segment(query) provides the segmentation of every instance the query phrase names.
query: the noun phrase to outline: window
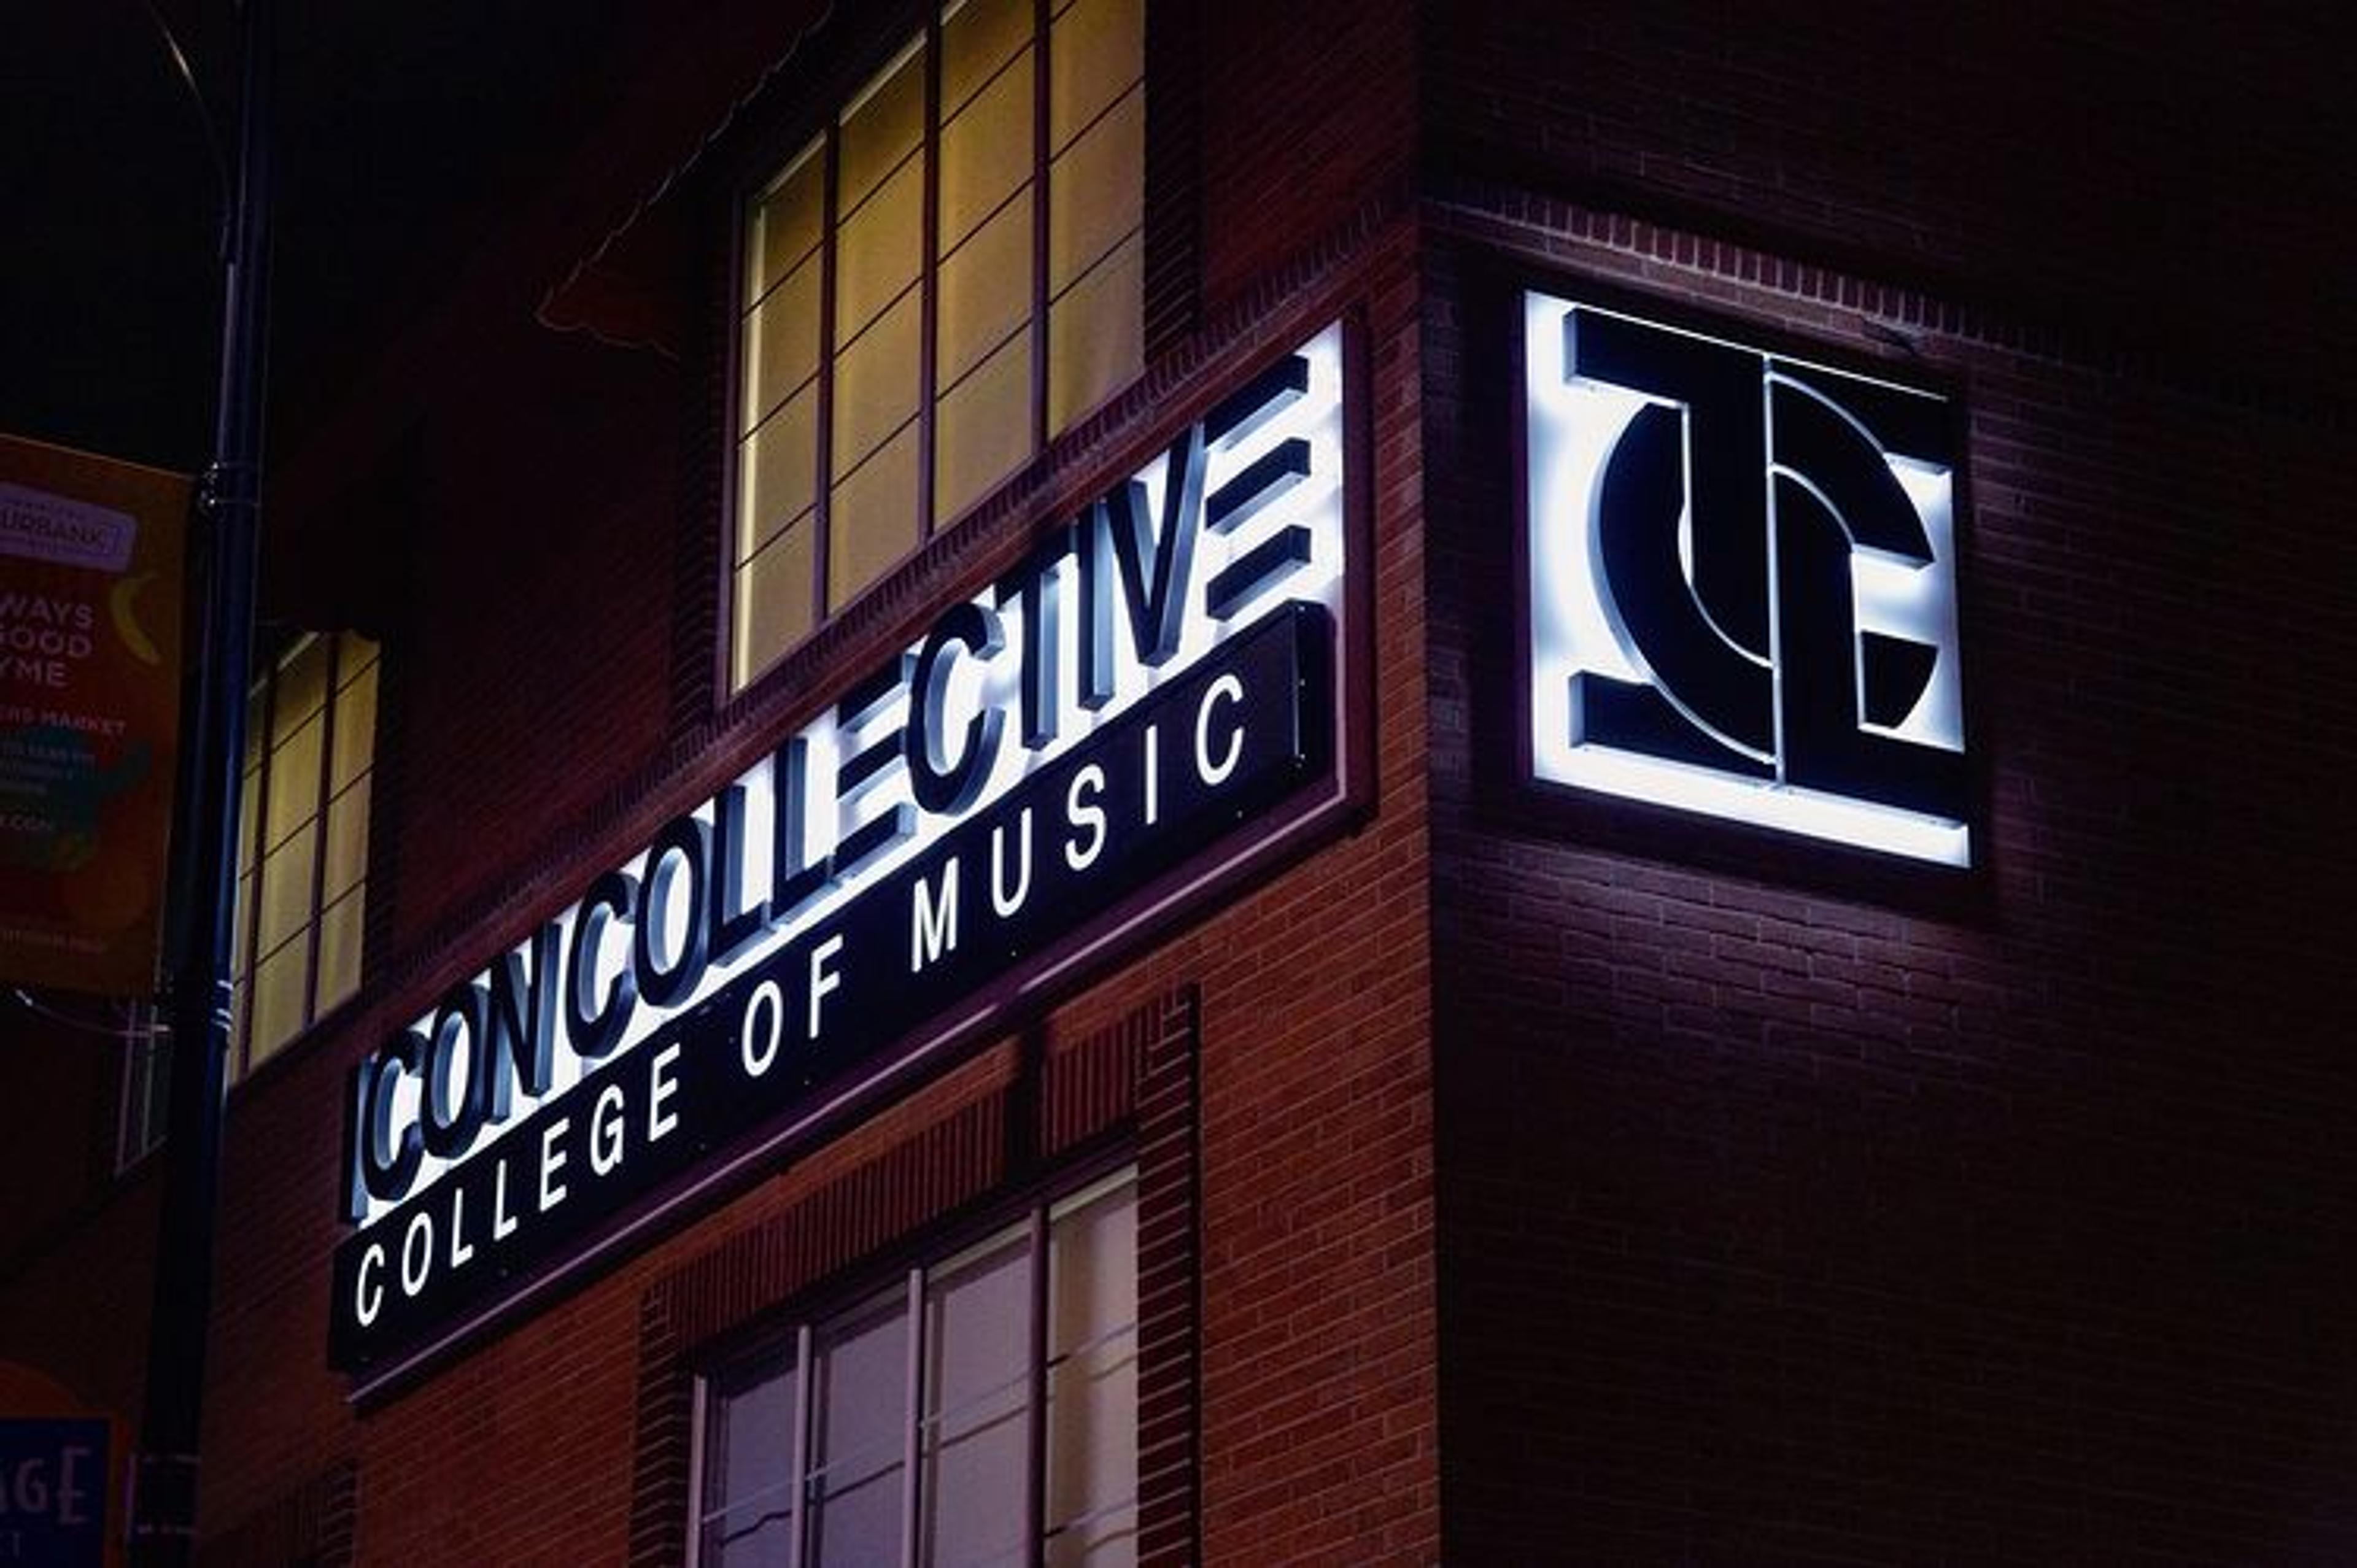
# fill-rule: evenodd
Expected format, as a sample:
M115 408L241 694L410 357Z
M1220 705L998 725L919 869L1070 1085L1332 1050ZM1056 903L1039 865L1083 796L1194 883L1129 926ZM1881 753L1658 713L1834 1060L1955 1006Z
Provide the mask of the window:
M956 518L1143 368L1144 36L1141 0L953 0L749 199L742 219L731 688L746 685L942 525Z
M125 1171L163 1143L167 1127L172 1034L154 1004L141 1001L119 1004L120 1036L124 1050L115 1165L117 1172Z
M377 646L353 634L306 635L279 656L253 688L242 786L231 1069L238 1076L260 1064L359 987L366 879L368 824L379 668Z
M695 1561L699 1568L825 1568L832 1563L1108 1567L1135 1562L1136 1533L1137 1306L1135 1174L1127 1172L1045 1206L971 1247L918 1267L845 1308L804 1321L703 1382Z

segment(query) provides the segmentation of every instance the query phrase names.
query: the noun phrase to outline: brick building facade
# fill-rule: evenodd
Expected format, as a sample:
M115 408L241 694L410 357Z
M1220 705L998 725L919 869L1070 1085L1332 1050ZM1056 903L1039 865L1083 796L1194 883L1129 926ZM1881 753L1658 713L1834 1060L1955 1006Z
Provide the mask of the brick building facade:
M1044 1235L1109 1172L1135 1196L1127 1497L1098 1556L1060 1556L1057 1436L1035 1434L1014 1561L1211 1563L2341 1562L2352 1552L2346 1060L2337 883L2357 866L2329 807L2357 730L2345 296L2328 196L2348 114L2297 21L2190 16L2169 28L2092 6L2007 20L1849 5L1773 27L1701 5L1624 14L1520 4L1146 5L1136 371L747 682L728 676L741 252L748 195L915 35L954 47L940 11L745 5L622 26L577 130L392 330L297 349L302 405L276 418L266 608L276 623L363 633L381 648L360 985L231 1090L207 1395L202 1562L783 1563L720 1472L741 1367L790 1364L814 1405L839 1313L904 1279L933 1324L932 1266L1009 1226ZM942 629L1147 472L1165 520L1188 431L1203 428L1216 489L1223 410L1312 343L1335 343L1337 426L1302 472L1334 483L1332 636L1304 672L1307 783L1219 821L974 984L945 994L495 1279L465 1277L382 1346L330 1347L370 1284L400 1293L408 1187L356 1227L352 1194L388 1040L440 1027L453 993L582 908L592 886L776 759L906 650L957 663ZM1951 448L1963 865L1940 864L1534 779L1528 299L1534 293L1770 358L1817 388L1889 383L1941 402ZM0 1353L125 1414L137 1409L156 1166L113 1170L117 1072L16 1019L44 1092L1 1112L16 1191L0 1244ZM906 1529L924 1541L952 1486L922 1419L904 1451ZM787 1485L806 1554L839 1497L817 1463ZM683 1073L754 1049L740 1023L683 1035ZM440 1194L522 1140L511 1129L417 1180ZM1150 583L1105 568L1119 636L1151 614ZM983 785L936 815L979 824L1022 785ZM1170 656L1170 694L1244 636ZM611 1059L633 1071L672 1036L649 1024ZM1026 1420L1046 1423L1052 1366L1030 1370ZM924 156L950 134L938 67ZM1220 732L1189 708L1206 778Z

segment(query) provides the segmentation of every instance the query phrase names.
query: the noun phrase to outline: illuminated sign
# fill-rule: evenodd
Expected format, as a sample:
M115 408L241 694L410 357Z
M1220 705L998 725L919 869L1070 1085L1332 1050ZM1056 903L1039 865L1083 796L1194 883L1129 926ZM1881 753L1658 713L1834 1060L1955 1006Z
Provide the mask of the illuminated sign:
M1331 798L1308 787L1335 779L1345 538L1340 328L1335 328L1257 375L1178 437L1164 455L1051 534L1017 572L934 618L930 629L715 797L664 826L645 849L382 1045L352 1072L346 1112L346 1239L335 1257L330 1358L355 1371L421 1353L464 1316L497 1309L521 1283L770 1152L903 1069L924 1047L959 1037L1124 924L1168 903L1231 843L1238 861L1286 806Z
M1955 571L1953 407L1942 395L1536 292L1523 296L1531 767L1538 779L1954 866L1971 864Z

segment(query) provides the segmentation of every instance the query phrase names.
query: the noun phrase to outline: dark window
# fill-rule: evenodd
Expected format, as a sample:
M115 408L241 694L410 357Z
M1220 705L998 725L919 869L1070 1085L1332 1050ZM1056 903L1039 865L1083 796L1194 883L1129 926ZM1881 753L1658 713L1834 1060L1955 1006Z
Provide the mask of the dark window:
M694 1560L700 1568L823 1568L826 1564L1116 1565L1135 1561L1137 1507L1137 1295L1135 1173L1125 1172L1040 1205L974 1243L922 1262L866 1294L780 1326L754 1351L702 1380Z

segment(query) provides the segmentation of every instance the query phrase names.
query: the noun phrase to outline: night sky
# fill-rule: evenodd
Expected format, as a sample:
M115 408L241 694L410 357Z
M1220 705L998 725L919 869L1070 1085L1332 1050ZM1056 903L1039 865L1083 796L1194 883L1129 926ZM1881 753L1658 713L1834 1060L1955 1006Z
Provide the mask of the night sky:
M0 52L0 429L168 467L201 468L211 450L220 361L221 228L235 163L235 14L226 0L172 0L153 9L142 0L4 0ZM307 344L350 349L355 331L386 331L480 203L498 199L502 173L566 132L557 86L588 44L556 27L557 8L494 2L429 7L360 0L324 6L280 0L270 338L274 397L295 403L320 373ZM188 55L206 103L174 70L166 27Z

